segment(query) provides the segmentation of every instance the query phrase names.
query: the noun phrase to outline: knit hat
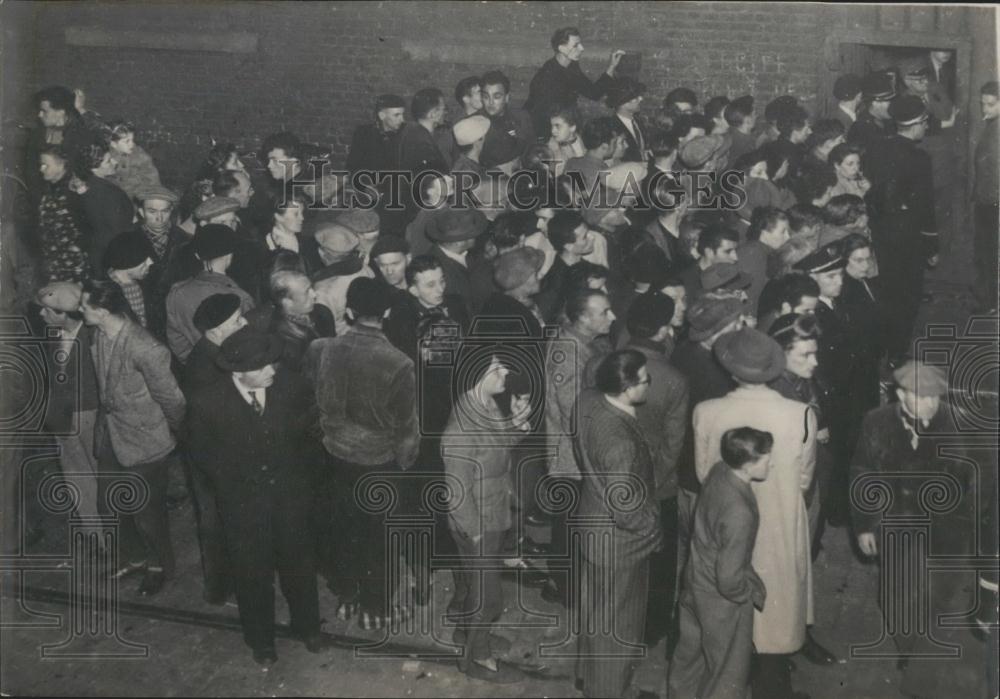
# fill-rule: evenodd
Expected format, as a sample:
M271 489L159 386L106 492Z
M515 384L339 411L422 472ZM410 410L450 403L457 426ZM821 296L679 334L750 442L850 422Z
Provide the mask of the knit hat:
M346 294L346 307L352 311L356 317L376 317L381 318L391 306L395 295L393 289L386 284L367 277L358 277L351 281Z
M491 124L490 120L486 117L481 115L474 115L462 119L458 121L453 125L452 130L456 143L460 146L470 145L474 143L485 136L489 129Z
M724 368L737 379L750 383L766 383L778 377L785 368L785 355L780 345L773 339L755 328L745 327L735 332L728 333L719 338L713 347L715 355Z
M687 319L690 327L689 334L690 339L694 341L701 341L709 338L737 319L746 312L745 306L739 299L731 297L720 298L703 297L690 306L687 312Z
M943 370L935 366L930 366L920 361L910 360L893 373L893 378L899 387L921 396L930 397L939 396L947 392L948 388L947 377Z
M154 259L156 255L153 247L146 235L139 231L128 231L117 235L109 242L102 259L103 269L124 270L131 269L140 265L148 259Z
M270 334L263 334L248 326L237 331L222 343L216 363L222 369L232 372L243 372L256 371L276 362L282 357L284 344L277 336Z
M166 201L172 203L179 203L179 196L169 189L160 185L151 185L140 188L136 191L135 198L140 201L152 200L154 199Z
M359 235L378 231L380 226L380 221L379 216L375 211L359 209L351 209L338 215L333 221L338 224Z
M202 301L198 306L193 316L192 321L196 329L202 333L217 327L230 318L241 308L240 298L235 294L224 293L226 294L213 294Z
M206 221L218 216L228 213L240 210L240 204L238 200L227 197L211 197L197 206L194 211L194 218L199 221Z
M507 252L499 256L494 262L494 281L501 290L507 291L518 288L541 269L544 263L545 256L543 252L533 247L524 246Z
M79 283L64 281L50 283L43 287L37 292L36 299L39 304L60 312L78 311L82 296L82 287Z
M456 242L475 238L484 233L489 223L481 211L474 209L465 209L459 210L449 209L429 220L427 228L427 237L438 243Z
M235 232L227 226L222 224L209 224L197 229L192 243L193 251L200 260L206 261L221 257L234 252L237 241Z

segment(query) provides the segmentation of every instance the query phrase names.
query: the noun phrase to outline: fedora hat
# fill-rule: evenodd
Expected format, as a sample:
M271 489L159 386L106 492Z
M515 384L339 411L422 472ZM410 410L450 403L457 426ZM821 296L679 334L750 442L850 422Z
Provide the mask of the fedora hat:
M259 370L281 358L283 350L283 343L277 336L270 334L264 334L245 326L237 331L222 343L216 363L221 369L231 372L247 372Z
M717 358L724 368L736 378L747 383L766 383L778 377L785 368L785 355L780 345L773 339L764 333L753 328L745 327L737 331L725 334L717 340L713 348Z

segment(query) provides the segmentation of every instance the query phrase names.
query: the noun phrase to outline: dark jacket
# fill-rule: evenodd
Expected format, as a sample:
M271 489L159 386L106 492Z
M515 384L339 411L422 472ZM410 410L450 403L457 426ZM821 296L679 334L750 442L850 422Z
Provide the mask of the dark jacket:
M978 204L991 205L996 206L1000 197L1000 166L998 166L998 134L1000 134L1000 119L994 118L983 122L982 130L974 152L974 171L975 175L973 191L974 201Z
M646 151L648 147L648 140L647 129L641 117L637 116L633 118L633 127L636 131L641 142L630 132L624 122L618 117L621 124L625 130L625 135L627 146L626 152L622 158L623 162L646 162Z
M581 95L592 100L598 100L605 95L614 81L607 73L602 73L596 81L590 80L583 72L578 62L572 62L568 67L562 67L554 57L544 63L532 78L529 87L529 95L524 107L532 116L536 133L543 134L550 132L549 117L553 107L566 105L573 106Z
M838 302L843 307L851 321L847 329L849 345L854 348L854 360L851 365L851 402L858 402L863 410L869 410L879 405L879 364L885 352L885 311L882 303L878 279L867 279L863 282L845 274L843 287Z
M883 121L876 118L867 109L858 113L858 117L848 130L845 141L862 146L866 151L876 145L895 134L895 124L891 120ZM864 166L863 171L868 175L868 169Z
M273 334L282 340L284 347L281 359L283 366L292 371L301 372L307 349L313 341L322 338L331 338L336 336L335 322L331 310L320 303L316 303L307 318L295 318L279 312L272 302L251 311L247 317L248 323L264 332Z
M103 272L103 254L110 240L120 233L133 229L135 210L132 202L122 189L101 177L93 176L86 182L87 191L80 195L91 235L89 252L93 269L98 274Z
M391 307L389 317L384 321L383 329L390 342L413 360L419 366L419 347L422 331L425 335L431 331L429 324L441 323L445 325L456 324L459 329L459 337L465 337L469 328L469 319L465 311L465 306L459 298L451 294L446 294L441 305L434 309L427 309L411 294L400 295L396 304Z
M429 133L426 128L415 122L405 124L400 134L398 162L401 169L415 175L427 171L434 171L445 174L450 172L450 164L439 146L434 134Z
M617 555L641 558L657 549L662 538L658 504L655 495L655 480L652 450L637 419L610 403L603 394L595 390L589 390L580 395L577 410L578 431L573 440L573 448L582 476L580 501L576 513L581 519L594 518L613 522ZM608 498L608 493L616 491L625 496Z
M229 376L229 373L217 366L216 360L220 352L220 348L203 335L194 346L182 370L181 387L184 394L188 400L199 390Z
M542 280L540 292L535 297L539 310L545 322L550 324L559 322L565 308L567 294L569 293L569 274L570 268L557 252L556 256L551 267Z
M535 132L529 114L521 109L508 106L503 113L493 116L487 115L492 123L485 137L481 159L482 167L491 168L509 162L523 155L527 148L535 142ZM548 129L542 133L548 133Z
M864 158L864 171L873 184L868 198L872 207L873 229L875 221L884 222L893 230L912 238L914 245L921 245L919 232L937 232L937 225L935 220L933 175L930 157L914 140L894 135L866 151Z
M689 400L687 379L669 363L665 345L640 338L632 338L629 348L640 352L647 358L646 367L651 380L645 403L636 408L637 418L652 449L657 499L676 498L678 485L677 465L688 426Z
M308 349L312 358L308 363L313 369L324 446L331 455L346 462L374 466L392 462L406 469L415 461L419 439L414 365L412 360L391 344L380 329L356 324L342 337L318 340Z
M385 132L375 123L358 126L353 134L346 165L348 169L352 174L360 170L387 171L395 169L399 161L399 132Z
M473 292L470 271L475 262L472 251L467 254L466 259L468 266L464 266L460 263L446 254L436 243L429 254L440 262L445 278L447 293L461 299L465 308L466 316L471 318L473 314Z

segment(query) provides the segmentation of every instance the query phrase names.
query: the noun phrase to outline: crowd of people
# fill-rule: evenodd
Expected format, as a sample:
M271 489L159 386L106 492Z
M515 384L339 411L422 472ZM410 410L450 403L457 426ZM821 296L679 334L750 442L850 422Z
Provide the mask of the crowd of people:
M275 663L274 572L290 608L292 628L312 653L324 649L317 584L322 578L337 598L337 616L376 629L432 599L434 572L420 556L406 556L417 586L408 597L387 588L385 513L362 502L375 473L395 484L400 510L435 521L434 550L457 556L449 612L463 673L488 682L517 682L525 675L504 657L510 641L490 631L504 611L503 576L509 573L579 619L578 686L586 696L627 696L636 649L668 639L671 697L793 697L791 655L819 665L837 661L815 636L812 563L831 528L852 527L860 553L879 555L878 519L852 510L851 481L875 470L954 471L934 447L951 420L943 372L911 357L925 269L937 264L943 199L935 141L955 125L954 97L934 78L948 51L908 59L892 70L836 80L834 113L813 115L795 96L701 96L679 85L653 110L643 109L646 87L621 70L619 50L596 81L580 70L580 31L568 26L552 36L553 57L538 70L520 109L507 76L496 69L458 82L451 123L446 95L435 87L376 98L371 122L356 128L343 177L310 166L310 148L289 132L267 135L257 152L267 175L248 170L236 145L217 144L183 192L166 187L129 121L104 122L74 90L53 85L36 93L41 127L31 149L39 286L32 305L79 376L53 389L47 417L67 472L131 472L145 479L150 496L142 512L123 519L120 577L141 573L140 595L156 596L176 573L167 504L171 470L183 473L194 500L207 604L222 604L235 593L246 643L263 666ZM998 85L982 85L983 132L976 149L974 199L980 302L996 307ZM914 659L904 673L905 690L925 697L953 668ZM974 589L934 589L934 614L971 609ZM402 173L402 178L370 179L371 207L338 205L365 173ZM79 513L100 511L106 479L80 490ZM956 533L978 525L969 507L944 518ZM609 111L584 121L577 98L603 101ZM425 495L436 482L448 486L439 508ZM896 501L916 509L915 490ZM965 630L964 647L984 642Z

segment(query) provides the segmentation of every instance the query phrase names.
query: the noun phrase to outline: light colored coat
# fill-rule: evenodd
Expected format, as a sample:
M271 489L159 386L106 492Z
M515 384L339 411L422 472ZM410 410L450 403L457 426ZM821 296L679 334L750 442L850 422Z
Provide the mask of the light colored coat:
M166 347L158 342L142 327L131 321L127 321L116 339L109 342L110 354L106 355L98 351L98 332L94 333L92 352L106 427L115 456L122 466L129 467L162 459L172 451L176 444L173 434L180 428L185 416L185 399L170 369L170 354Z
M811 484L815 462L816 415L805 404L787 399L766 386L738 387L722 398L705 401L697 405L694 412L695 458L697 476L702 483L714 464L721 460L720 445L722 435L729 429L747 426L771 433L774 439L770 476L765 481L752 483L760 514L760 524L753 554L753 566L765 584L768 596L764 610L755 612L754 645L758 653L790 654L798 651L805 641L806 624L812 623L813 608L809 527L803 494Z

